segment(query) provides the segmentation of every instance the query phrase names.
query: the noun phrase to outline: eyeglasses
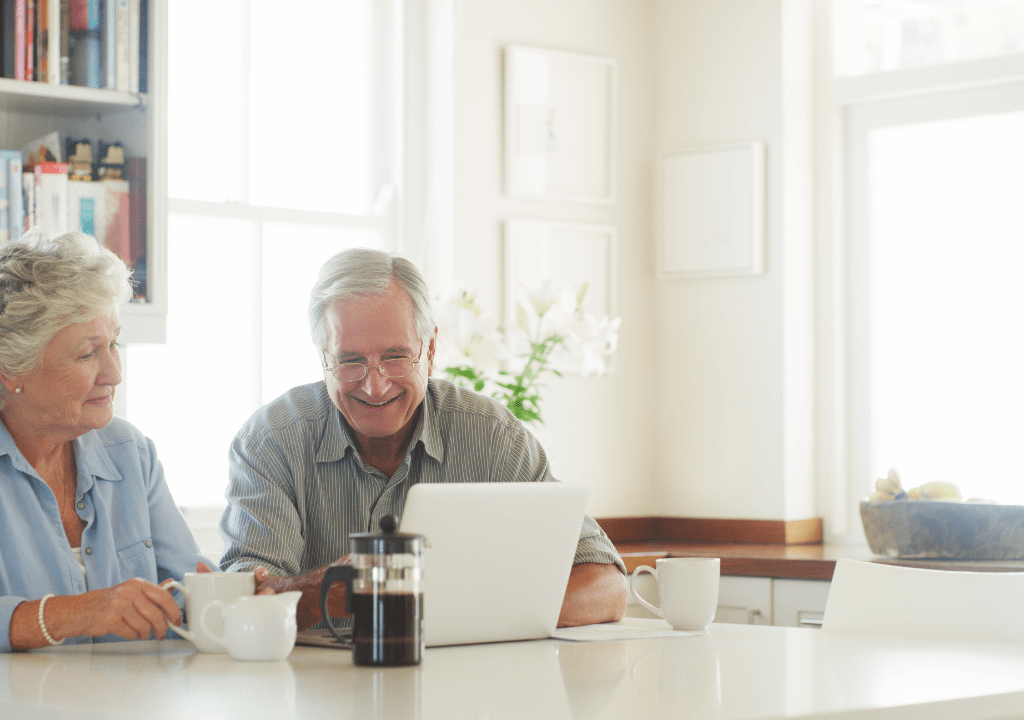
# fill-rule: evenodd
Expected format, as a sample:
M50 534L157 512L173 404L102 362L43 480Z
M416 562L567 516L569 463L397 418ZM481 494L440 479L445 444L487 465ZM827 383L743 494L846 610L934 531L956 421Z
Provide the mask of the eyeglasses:
M326 351L322 351L325 359L324 370L332 373L336 379L342 382L356 382L361 381L372 367L376 367L383 377L390 379L396 379L407 376L414 372L415 366L420 363L423 349L423 343L415 361L412 357L402 357L386 360L375 366L356 362L342 362L331 366L326 363Z

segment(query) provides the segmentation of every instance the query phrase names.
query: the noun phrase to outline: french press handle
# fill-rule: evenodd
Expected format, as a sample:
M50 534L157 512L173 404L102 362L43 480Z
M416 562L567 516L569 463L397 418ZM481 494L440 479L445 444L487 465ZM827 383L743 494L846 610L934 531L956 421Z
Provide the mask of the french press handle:
M352 612L353 581L357 573L355 567L347 565L331 565L326 568L320 587L320 605L324 620L332 635L341 643L346 643L347 639L341 637L332 623L327 604L330 587L337 582L344 582L346 586L346 592L345 609L348 614Z

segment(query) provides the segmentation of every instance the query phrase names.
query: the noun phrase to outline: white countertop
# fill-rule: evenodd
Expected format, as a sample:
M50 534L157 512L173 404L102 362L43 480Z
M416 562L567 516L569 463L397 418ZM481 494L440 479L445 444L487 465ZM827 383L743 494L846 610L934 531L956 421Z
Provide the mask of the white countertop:
M414 668L369 669L352 666L351 652L298 646L286 661L264 663L238 662L225 655L198 654L183 640L106 644L0 655L0 718L45 718L255 718L450 719L496 720L507 718L577 720L608 718L844 718L850 720L893 718L918 720L1024 718L1024 645L1005 643L971 643L838 633L794 628L716 624L700 636L576 643L552 640L427 649L422 665ZM660 621L630 621L655 627Z

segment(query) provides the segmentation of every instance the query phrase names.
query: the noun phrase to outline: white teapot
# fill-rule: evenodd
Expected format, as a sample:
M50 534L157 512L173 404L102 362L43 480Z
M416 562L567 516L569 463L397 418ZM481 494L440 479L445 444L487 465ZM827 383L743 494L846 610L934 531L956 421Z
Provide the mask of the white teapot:
M244 596L231 603L215 600L204 608L200 617L200 625L213 641L227 650L231 657L237 660L282 660L290 654L295 642L297 630L296 613L297 605L302 593L297 590L279 594ZM223 635L219 635L208 625L208 613L215 608L223 615Z

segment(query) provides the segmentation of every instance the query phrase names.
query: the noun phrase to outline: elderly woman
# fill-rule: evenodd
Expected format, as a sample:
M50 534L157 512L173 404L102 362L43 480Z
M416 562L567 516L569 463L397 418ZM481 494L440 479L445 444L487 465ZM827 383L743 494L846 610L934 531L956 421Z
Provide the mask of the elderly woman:
M21 238L0 243L0 585L0 651L36 648L53 644L165 637L167 623L180 624L181 614L171 595L158 584L195 569L206 570L205 561L171 496L152 442L126 421L112 416L114 389L121 381L118 343L119 307L130 298L129 272L122 261L87 235L76 233L53 237L34 229Z

